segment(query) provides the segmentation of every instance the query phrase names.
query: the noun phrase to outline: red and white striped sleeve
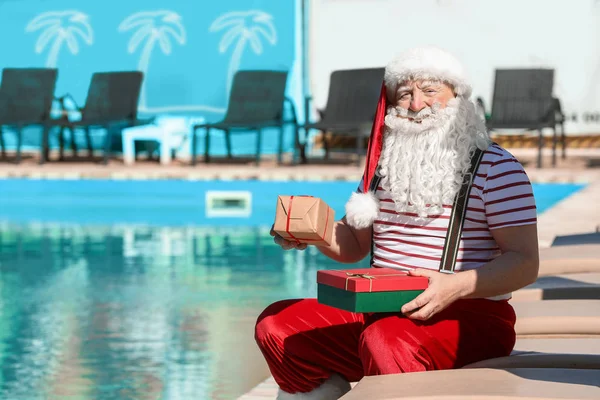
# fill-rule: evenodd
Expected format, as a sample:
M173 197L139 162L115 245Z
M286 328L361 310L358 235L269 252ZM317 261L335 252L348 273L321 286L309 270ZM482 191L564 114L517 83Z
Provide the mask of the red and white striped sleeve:
M490 230L507 227L531 224L537 223L537 213L535 200L531 183L521 163L508 152L504 150L494 158L488 169L482 194L488 226Z

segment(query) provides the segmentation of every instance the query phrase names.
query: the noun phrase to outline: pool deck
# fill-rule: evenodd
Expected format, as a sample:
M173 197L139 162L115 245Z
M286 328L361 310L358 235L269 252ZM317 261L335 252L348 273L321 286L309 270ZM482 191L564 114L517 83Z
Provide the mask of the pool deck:
M143 159L131 165L125 165L121 159L111 159L107 166L96 159L92 160L67 158L66 162L52 161L42 165L37 164L37 156L26 154L21 164L14 164L14 154L8 160L0 160L0 178L12 177L16 178L21 177L51 179L174 179L197 180L230 180L247 179L270 180L344 180L357 181L362 177L363 163L359 166L349 160L348 156L340 155L330 161L326 161L316 158L303 165L292 165L285 158L283 165L278 166L272 157L264 156L261 160L260 166L256 166L251 158L235 158L231 160L215 158L211 163L205 164L200 158L196 166L191 166L187 160L174 160L170 165L160 165L157 160L150 161ZM587 182L598 177L600 170L600 148L595 149L569 149L565 160L558 159L556 168L551 168L549 152L544 153L543 168L537 169L535 165L536 149L509 149L524 165L532 180L538 182ZM51 159L56 160L57 155L51 155Z
M248 179L293 181L298 180L316 180L321 181L338 180L359 181L362 174L362 166L340 161L325 163L318 160L308 165L291 166L287 165L279 166L271 159L265 159L259 167L248 161L243 162L219 161L209 164L199 163L193 167L184 162L176 161L170 165L161 165L156 161L140 161L133 165L125 165L119 160L112 160L107 166L97 162L76 161L52 162L40 166L34 157L28 155L20 165L4 161L0 163L0 178L63 179L149 179L220 180L244 180ZM569 149L566 160L559 160L555 168L551 168L549 153L544 154L544 168L538 169L535 165L536 149L509 149L523 163L531 181L538 183L554 182L561 183L587 183L586 187L540 215L538 225L540 247L549 247L555 236L594 232L600 223L600 149ZM244 400L275 399L277 386L270 376L263 361L252 368L263 368L265 381L252 383L255 387L240 398Z

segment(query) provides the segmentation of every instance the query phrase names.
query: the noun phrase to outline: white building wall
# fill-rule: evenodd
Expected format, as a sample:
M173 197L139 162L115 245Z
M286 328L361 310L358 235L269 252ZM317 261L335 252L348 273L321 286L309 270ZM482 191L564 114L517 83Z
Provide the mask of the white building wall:
M492 95L495 68L519 68L539 67L555 69L555 95L559 97L569 120L566 126L567 134L600 133L600 2L596 0L501 0L311 0L310 25L310 64L311 88L316 106L324 107L327 95L329 75L333 70L341 69L384 66L396 53L413 46L432 44L445 48L454 53L463 61L470 74L474 88L473 97L481 96L489 109Z

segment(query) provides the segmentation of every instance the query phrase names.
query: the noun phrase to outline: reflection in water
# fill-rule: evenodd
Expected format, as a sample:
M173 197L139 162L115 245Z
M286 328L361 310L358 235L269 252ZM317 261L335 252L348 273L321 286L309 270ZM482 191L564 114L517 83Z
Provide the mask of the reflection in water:
M266 368L253 340L253 325L258 314L267 304L283 298L315 296L317 269L341 267L312 250L284 252L272 243L268 228L179 228L130 226L90 227L75 225L0 225L0 378L2 399L114 399L234 399L267 374Z

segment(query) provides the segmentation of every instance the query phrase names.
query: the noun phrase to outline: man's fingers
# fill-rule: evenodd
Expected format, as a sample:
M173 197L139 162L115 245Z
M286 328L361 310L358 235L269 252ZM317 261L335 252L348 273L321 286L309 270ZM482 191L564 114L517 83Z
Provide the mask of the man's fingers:
M417 310L413 312L407 313L406 316L411 319L420 320L424 321L429 319L435 312L435 308L436 308L432 303L428 303L428 304Z
M411 276L418 276L431 278L433 276L439 272L430 270L423 268L414 268L416 269L409 270L408 273Z
M298 249L299 244L295 242L286 241L286 242L283 247L284 250Z
M424 306L430 301L430 294L425 291L414 299L408 303L407 303L401 308L401 312L404 314L410 313L415 311Z
M287 242L287 241L280 236L279 235L275 235L273 240L277 245L282 246Z
M293 248L297 245L296 244L295 242L288 241L284 239L282 239L282 243L281 246L282 246L284 250L288 250Z
M274 242L278 245L284 250L297 249L302 250L306 249L307 245L303 243L298 243L294 241L289 241L278 235L274 235Z
M285 250L287 250L295 248L299 250L303 250L307 248L307 244L305 243L300 243L293 241L289 241L285 239L278 234L274 231L274 226L273 224L270 230L270 236L274 237L274 242L280 246Z

